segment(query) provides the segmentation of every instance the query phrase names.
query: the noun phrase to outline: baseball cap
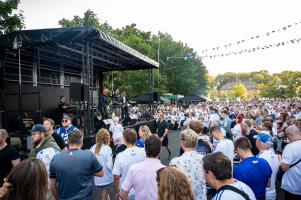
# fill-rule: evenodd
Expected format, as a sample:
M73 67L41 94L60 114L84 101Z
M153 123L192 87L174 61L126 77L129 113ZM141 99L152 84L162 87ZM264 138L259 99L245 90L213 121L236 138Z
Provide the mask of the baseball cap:
M34 125L30 131L31 132L47 132L45 127L41 124L37 124L35 125Z
M285 134L285 135L294 134L301 134L301 132L299 128L295 125L293 125L289 126L287 129L286 127Z
M260 133L259 135L258 133L257 140L259 141L265 145L271 147L273 146L273 139L271 135L266 133Z

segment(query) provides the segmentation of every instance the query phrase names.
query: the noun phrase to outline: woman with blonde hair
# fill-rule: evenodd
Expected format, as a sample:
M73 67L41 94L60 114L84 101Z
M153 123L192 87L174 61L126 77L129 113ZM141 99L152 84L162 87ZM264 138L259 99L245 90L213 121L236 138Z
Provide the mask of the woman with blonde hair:
M136 146L143 148L145 144L145 140L151 136L152 134L148 126L147 125L144 125L140 126L138 134L139 134L140 139L138 141L137 139Z
M96 143L92 148L91 146L91 151L94 153L97 158L99 162L103 167L104 172L104 176L102 177L94 177L95 187L100 188L102 196L102 200L106 200L108 199L109 191L113 191L113 183L114 181L112 173L113 164L112 157L112 150L110 146L109 147L110 141L110 134L106 129L102 128L97 132L96 139ZM113 198L112 196L111 199Z
M43 162L36 158L30 158L21 162L15 167L14 167L5 180L2 188L0 188L0 199L6 200L46 200L48 191L48 178L47 171Z
M158 194L158 200L194 200L194 196L192 190L191 184L186 175L179 169L178 169L174 166L170 166L161 169L157 171Z

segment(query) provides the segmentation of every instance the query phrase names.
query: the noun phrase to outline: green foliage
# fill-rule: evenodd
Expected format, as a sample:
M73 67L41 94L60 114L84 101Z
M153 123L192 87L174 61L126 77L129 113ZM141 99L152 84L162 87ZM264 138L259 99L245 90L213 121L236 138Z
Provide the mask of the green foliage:
M226 72L227 73L217 75L214 81L213 87L217 87L218 89L228 82L239 82L252 81L258 83L267 83L267 77L271 76L267 70L262 70L257 72L242 73Z
M65 19L60 20L59 23L62 27L73 27L89 25L94 26L143 54L157 61L158 44L160 43L160 66L159 70L153 70L153 90L161 93L170 92L176 94L183 94L183 95L195 93L205 95L208 89L208 73L200 58L196 54L194 50L181 42L177 42L168 34L159 33L159 35L154 35L150 32L145 32L138 29L134 23L126 26L120 29L114 29L106 22L102 24L96 15L93 11L89 10L85 12L83 19L82 17L76 16L71 20ZM125 91L131 96L147 93L148 89L148 74L147 69L143 71L136 71L114 72L114 88L119 88L123 91ZM112 79L111 72L105 74L105 85L110 87ZM193 58L185 61L184 57L191 53ZM167 57L179 57L181 58L167 60Z
M233 86L232 89L232 94L235 99L238 98L242 99L243 100L247 100L248 96L248 93L246 87L242 84L237 84Z
M263 70L258 72L242 73L234 73L228 72L224 74L218 75L213 81L210 77L210 88L212 89L216 87L219 88L228 82L234 82L253 81L258 84L255 93L255 97L280 98L286 98L301 97L301 71L284 71L280 73L270 75L267 70ZM230 94L227 96L231 96Z
M18 13L16 13L16 11L20 2L20 0L9 0L5 1L0 1L0 35L24 28L24 18L22 14L22 11Z

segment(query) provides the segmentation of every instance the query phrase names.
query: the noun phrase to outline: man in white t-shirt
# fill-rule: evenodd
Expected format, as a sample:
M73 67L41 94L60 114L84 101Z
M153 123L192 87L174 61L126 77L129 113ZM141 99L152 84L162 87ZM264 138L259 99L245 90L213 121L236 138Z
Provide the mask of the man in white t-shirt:
M220 117L216 109L212 108L211 109L210 111L211 113L209 120L212 127L212 123L215 121L220 121Z
M214 126L210 128L210 133L211 133L213 137L216 142L213 149L213 152L221 152L228 157L231 162L233 168L234 150L234 145L232 141L228 139L225 138L223 133L220 127L218 126Z
M301 157L301 132L299 128L295 125L291 125L285 130L285 134L288 139L290 143L286 145L283 151L282 156L282 160L280 164L280 166L285 172L285 174L283 175L281 188L284 189L285 193L285 198L288 199L301 199L301 183L300 185L301 177L301 162L290 168L290 166L300 161Z
M270 134L262 133L261 133L257 136L256 145L256 146L260 152L259 153L257 156L257 157L265 159L269 164L272 170L271 180L271 184L269 188L268 186L266 189L266 200L275 200L276 198L276 189L275 187L276 175L278 171L279 167L279 161L277 156L272 148L273 146L273 139Z
M205 155L203 159L203 170L204 176L208 184L213 188L217 190L217 192L213 198L213 200L247 200L245 199L256 200L255 196L251 188L242 182L232 178L232 168L231 163L227 156L220 152L217 152Z
M117 154L112 172L114 176L114 180L115 198L118 199L121 186L127 174L129 167L134 164L141 162L146 159L146 154L144 148L140 148L136 146L135 145L137 137L137 134L135 130L131 129L126 129L124 133L124 141L127 148L122 152L118 154ZM134 195L132 191L129 195L130 196Z

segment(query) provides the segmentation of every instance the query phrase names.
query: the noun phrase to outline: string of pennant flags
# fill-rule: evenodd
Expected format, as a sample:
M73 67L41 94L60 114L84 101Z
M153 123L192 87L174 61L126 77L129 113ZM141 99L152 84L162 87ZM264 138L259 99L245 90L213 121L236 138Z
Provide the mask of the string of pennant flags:
M237 51L234 51L226 53L215 54L211 55L206 55L200 57L202 58L210 58L210 59L218 57L226 57L232 55L236 55L240 54L253 52L261 50L263 50L275 47L279 47L290 44L294 44L301 43L301 38L297 38L299 39L293 39L285 41L272 44L269 45L259 46L253 48L245 49Z
M201 51L202 54L206 54L204 53L211 51L215 51L228 48L229 47L236 45L239 45L251 40L258 39L262 37L268 37L273 34L281 31L285 31L291 28L296 26L301 25L301 21L299 22L298 22L285 26L281 28L264 33L253 36L252 37L241 40L234 42L219 46L212 48L205 49Z

